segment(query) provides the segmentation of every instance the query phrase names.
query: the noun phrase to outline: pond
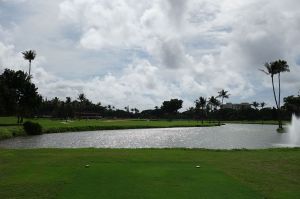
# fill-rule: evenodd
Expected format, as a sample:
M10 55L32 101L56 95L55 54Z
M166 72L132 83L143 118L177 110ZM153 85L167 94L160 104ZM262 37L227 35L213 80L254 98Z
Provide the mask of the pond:
M2 148L87 148L91 147L98 148L195 148L218 149L230 149L239 148L256 149L289 146L288 143L289 137L288 133L277 133L276 130L277 126L273 125L234 124L228 124L218 127L204 127L182 128L139 129L117 130L94 131L47 134L36 136L19 137L1 141L0 146ZM299 142L293 144L299 146Z

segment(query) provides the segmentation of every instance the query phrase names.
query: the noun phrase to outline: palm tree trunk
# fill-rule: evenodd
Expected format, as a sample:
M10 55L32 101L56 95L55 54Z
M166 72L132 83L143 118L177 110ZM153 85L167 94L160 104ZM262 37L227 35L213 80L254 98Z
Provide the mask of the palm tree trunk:
M29 77L31 74L31 60L29 60Z
M211 104L210 117L210 122L214 121L213 120L212 114L213 112L213 106Z
M223 103L224 97L222 97L222 102L220 109L221 115L220 113L221 118L219 118L219 126L220 124L220 120L223 120L223 111L221 110L222 108L221 107L223 107Z
M272 77L272 85L274 97L276 105L277 109L278 108L278 104L276 95L274 85L274 79L272 75L271 79Z
M280 130L282 128L280 118L279 107L277 99L275 90L274 85L274 76L272 75L271 77L272 81L272 85L274 97L277 109L278 118L278 122L279 128ZM278 78L280 78L279 76ZM280 86L280 83L279 84Z
M281 104L281 98L280 100L281 96L281 87L280 78L280 74L279 72L278 77L279 88L279 92L278 107L278 116L279 124L279 128L282 129L281 112L281 107L280 102Z
M221 109L221 105L220 108L218 112L219 112L218 117L218 125L220 125L220 121L222 117ZM223 102L223 99L222 100Z
M204 122L204 111L203 107L201 107L202 115L202 125Z

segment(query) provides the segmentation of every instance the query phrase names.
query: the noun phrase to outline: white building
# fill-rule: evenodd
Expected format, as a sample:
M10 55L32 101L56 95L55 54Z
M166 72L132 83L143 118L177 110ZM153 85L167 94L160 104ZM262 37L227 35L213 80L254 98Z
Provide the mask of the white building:
M251 104L249 103L243 102L245 103L235 104L231 103L227 103L221 106L222 109L232 109L236 110L247 109L251 108Z

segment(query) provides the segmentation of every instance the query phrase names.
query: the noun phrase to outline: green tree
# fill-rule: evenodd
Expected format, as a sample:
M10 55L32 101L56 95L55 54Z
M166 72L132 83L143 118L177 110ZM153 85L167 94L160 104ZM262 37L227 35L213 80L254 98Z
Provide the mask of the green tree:
M220 102L216 97L212 96L208 99L210 100L208 102L211 106L211 110L217 110L217 107L220 106Z
M210 114L212 117L214 112L215 114L219 105L220 107L220 102L216 97L212 96L211 96L208 101L209 106L210 104L210 108L211 112ZM219 122L220 124L220 121Z
M286 61L282 60L278 60L273 62L267 63L263 66L265 66L265 71L264 69L260 70L263 71L265 74L270 75L272 82L273 93L278 114L278 121L279 129L283 129L282 125L281 114L281 73L286 72L290 72L289 67ZM274 76L277 75L278 75L278 97L277 97L274 84Z
M284 105L285 109L289 111L289 112L293 114L300 115L300 95L296 96L289 96L284 98Z
M203 124L206 111L205 110L206 105L207 103L207 99L203 97L198 97L200 98L196 100L195 103L196 110L200 112L201 109L202 115L202 124Z
M9 112L11 114L17 114L18 119L18 123L22 123L24 116L29 116L33 114L41 102L42 100L41 96L38 94L37 89L34 84L30 80L30 76L22 71L15 71L7 69L0 75L0 83L1 81L0 90L0 95L6 106L7 104L7 108L13 108L13 111Z
M79 106L80 114L79 118L81 119L84 106L84 104L87 99L84 94L85 93L80 93L78 96L79 104L80 108Z
M36 52L33 50L30 50L22 52L23 56L24 59L29 61L29 77L31 74L31 62L35 59L36 55Z
M263 119L264 121L263 114L263 110L266 105L266 103L265 102L261 102L260 105L261 108L260 113L262 121L262 124L264 124L264 122Z
M72 117L72 107L71 103L72 103L71 97L66 97L65 106L65 113L64 113L66 121L67 121L67 119Z
M166 115L173 116L171 115L175 116L178 112L178 110L182 108L183 101L178 99L172 99L169 101L164 101L161 107L162 112L166 114Z

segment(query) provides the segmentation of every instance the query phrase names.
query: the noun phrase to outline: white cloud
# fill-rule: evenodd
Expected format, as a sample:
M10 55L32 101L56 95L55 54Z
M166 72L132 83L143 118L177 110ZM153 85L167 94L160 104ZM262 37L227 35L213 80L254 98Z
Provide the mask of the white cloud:
M86 81L78 80L67 80L53 76L46 72L41 68L37 67L33 75L33 81L39 85L39 91L45 96L52 97L59 96L63 99L68 96L70 96L74 99L82 92L86 94L88 98L95 102L101 102L105 104L114 104L121 108L128 105L139 108L146 108L144 107L152 108L157 105L159 105L162 101L171 97L179 97L178 93L175 89L169 90L171 86L164 83L159 74L158 68L152 65L146 60L137 60L136 62L126 67L123 71L121 76L117 77L112 74L108 74L102 78L98 77L92 78Z
M107 104L126 105L131 105L139 107L150 107L160 104L162 100L178 97L184 99L186 107L192 104L193 100L201 95L207 96L216 95L217 91L224 88L230 91L232 100L239 101L245 101L255 98L268 101L261 93L270 92L270 79L258 70L265 62L281 58L287 60L291 67L291 73L282 75L284 95L294 94L299 90L300 82L299 76L300 72L300 42L298 38L300 31L300 14L298 10L300 4L298 0L250 0L244 1L222 0L189 0L185 1L177 0L156 0L152 1L142 0L86 0L40 1L23 1L27 6L18 7L19 11L26 8L25 16L18 20L12 17L5 20L11 20L10 26L0 23L0 64L4 66L17 65L26 68L26 62L21 59L18 52L32 47L38 51L38 58L34 64L35 80L44 95L50 97L57 96L61 97L70 96L74 97L80 92L84 92L95 101L101 101Z
M0 72L2 72L3 71L5 67L9 67L9 68L17 70L18 69L22 69L20 66L22 62L22 60L19 56L18 58L18 53L15 52L15 47L12 45L6 45L0 41Z

